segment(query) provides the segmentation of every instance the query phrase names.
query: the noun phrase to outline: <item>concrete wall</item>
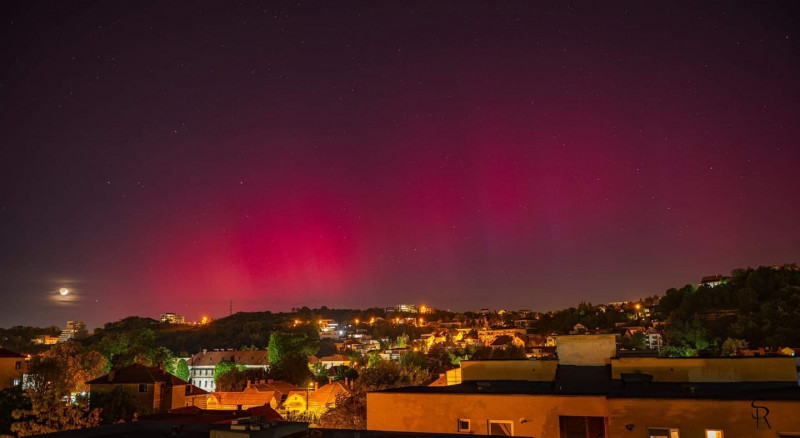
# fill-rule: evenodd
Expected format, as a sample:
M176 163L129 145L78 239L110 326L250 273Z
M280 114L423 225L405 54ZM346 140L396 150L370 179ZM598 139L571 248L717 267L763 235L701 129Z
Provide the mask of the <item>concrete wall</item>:
M557 352L559 363L563 365L573 365L596 366L606 365L610 363L610 359L617 355L615 335L564 335L556 337Z
M794 358L788 357L748 357L726 358L622 358L611 360L613 379L620 379L622 373L629 373L638 372L653 375L653 381L668 382L737 382L780 381L793 382L797 381L797 371Z
M470 419L471 434L486 435L488 420L507 420L513 422L513 435L540 437L559 437L559 416L595 416L604 417L608 416L605 399L597 396L496 395L490 394L420 394L379 392L367 394L367 430L374 430L437 433L458 433L458 419Z
M15 379L22 381L22 377L26 369L25 358L0 358L0 390L7 388L12 387ZM20 369L16 368L18 361L20 364Z
M507 420L512 422L514 435L559 438L559 416L607 417L607 438L646 438L648 428L678 428L680 438L705 438L706 429L722 429L725 437L775 438L779 434L800 434L800 401L733 401L682 399L607 399L601 396L569 396L466 394L422 394L380 392L367 394L367 428L371 430L438 433L458 433L458 419L470 419L472 435L486 435L488 420ZM755 411L750 402L769 409L768 419L771 430L761 418L757 424L754 413L763 418L765 410Z
M785 434L800 433L800 402L778 401L754 401L755 406L765 406L770 410L767 418L772 429L767 429L765 421L760 420L757 429L757 421L751 416L757 412L751 405L751 401L743 401L640 399L610 399L608 403L609 417L609 437L646 438L648 427L657 428L678 428L680 438L705 438L705 429L722 429L725 437L775 438L778 433ZM633 430L628 430L625 425L633 425ZM763 416L764 410L759 410L759 416Z
M461 377L463 381L490 380L510 380L533 381L553 381L555 378L558 361L552 360L500 360L478 361L461 361Z

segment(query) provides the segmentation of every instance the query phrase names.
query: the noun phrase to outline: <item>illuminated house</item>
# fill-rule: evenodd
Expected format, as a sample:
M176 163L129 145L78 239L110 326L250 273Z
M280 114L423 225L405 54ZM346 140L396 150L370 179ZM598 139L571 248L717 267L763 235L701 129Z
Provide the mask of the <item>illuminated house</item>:
M111 371L109 373L96 379L86 382L90 389L90 398L96 397L101 393L108 393L120 386L128 389L135 397L135 404L139 413L146 414L164 412L170 409L187 406L187 399L190 403L198 397L205 398L205 392L197 388L193 388L191 384L157 367L147 367L137 363Z
M335 355L325 356L319 359L319 361L326 369L331 367L344 365L349 366L351 365L351 361L350 357L342 354L333 354Z
M192 356L187 362L190 373L190 382L202 389L211 392L215 391L216 387L214 379L214 371L216 364L222 361L228 361L238 365L243 366L248 369L258 369L269 370L268 350L216 350L212 351L204 350Z
M207 409L212 410L238 410L267 405L273 409L277 409L281 402L282 396L287 395L279 391L274 387L261 382L253 384L248 380L246 390L239 392L215 392L209 395L207 402Z
M462 382L455 385L399 388L367 393L367 426L369 430L423 433L455 433L562 438L603 438L607 437L676 438L773 437L800 436L800 390L797 383L795 360L790 357L688 358L616 357L614 335L559 336L558 360L462 361Z
M177 324L184 324L185 320L184 316L175 313L169 312L160 315L160 320L162 323Z
M720 285L728 281L729 277L723 276L718 274L716 275L706 276L702 277L701 281L699 286L715 287Z
M42 335L38 335L32 339L32 343L39 345L53 345L58 343L58 337L51 336L46 334Z
M26 371L26 356L0 347L0 390L11 387L18 386L22 383L23 375Z
M349 392L341 382L337 381L325 385L321 387L317 387L313 390L308 390L292 391L285 400L283 408L287 411L292 412L301 412L310 411L320 415L329 409L335 406L337 396L344 395Z

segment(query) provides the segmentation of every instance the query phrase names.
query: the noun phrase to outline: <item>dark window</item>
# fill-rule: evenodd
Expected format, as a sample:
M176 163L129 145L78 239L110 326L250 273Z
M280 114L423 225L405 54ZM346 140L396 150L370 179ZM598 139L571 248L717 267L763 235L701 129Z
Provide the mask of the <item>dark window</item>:
M513 436L513 423L510 421L503 421L489 420L489 435L508 436Z
M559 416L560 433L561 438L603 438L606 436L605 431L605 417L589 417L567 416Z
M468 419L459 419L458 422L458 432L469 432L470 430L470 420Z
M147 392L148 390L148 385L146 384L139 384L138 387L138 392Z
M18 370L22 368L22 362L20 361L16 361L15 365L15 369L17 369Z

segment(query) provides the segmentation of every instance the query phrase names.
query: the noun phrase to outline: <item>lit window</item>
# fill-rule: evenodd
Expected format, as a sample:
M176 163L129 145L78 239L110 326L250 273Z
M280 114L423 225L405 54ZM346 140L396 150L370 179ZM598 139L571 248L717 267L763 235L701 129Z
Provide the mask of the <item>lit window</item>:
M671 428L648 428L648 438L679 438L679 430Z
M470 432L470 420L468 419L459 419L458 422L458 432Z
M513 436L513 422L509 421L505 421L489 420L489 435L506 436Z
M20 385L21 381L20 379L13 379L13 386L18 386Z
M706 438L723 438L723 431L721 430L709 430L707 429L705 434Z

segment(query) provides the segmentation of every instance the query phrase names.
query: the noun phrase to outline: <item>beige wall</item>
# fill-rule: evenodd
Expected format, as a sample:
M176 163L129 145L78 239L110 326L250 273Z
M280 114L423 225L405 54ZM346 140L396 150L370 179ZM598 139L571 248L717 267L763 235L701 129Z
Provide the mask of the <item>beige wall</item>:
M617 356L616 345L616 335L564 335L556 337L557 352L559 363L563 365L599 366L610 364L610 358Z
M488 380L510 380L533 381L553 381L555 378L558 361L552 360L529 360L505 360L483 361L461 361L461 377L463 381Z
M471 434L487 434L487 420L508 420L513 422L513 435L556 438L560 437L559 416L580 416L607 417L607 438L646 438L648 428L678 428L681 438L705 438L705 429L722 429L726 438L751 437L775 438L778 433L800 433L800 401L755 401L756 406L765 406L770 410L768 418L772 429L768 429L762 419L759 429L752 415L756 412L749 401L729 401L682 399L606 399L600 396L492 395L488 394L421 394L378 392L367 394L367 429L372 430L438 433L457 433L457 420L470 419Z
M26 363L24 358L0 358L0 390L7 388L12 387L14 379L18 379L21 381L26 368ZM20 369L16 368L18 361L20 364Z
M760 428L756 429L756 420L751 416L756 412L747 401L641 399L609 399L608 404L609 408L609 437L646 438L648 427L657 428L678 428L680 438L705 438L705 429L722 429L726 438L759 438L776 437L778 433L800 433L800 402L778 401L754 401L755 405L767 407L770 411L767 418L772 428L767 430L764 421L760 422ZM625 425L633 425L633 431L626 430Z
M725 358L648 358L621 358L611 360L613 379L620 379L621 373L628 373L639 372L653 375L653 381L670 382L720 382L797 381L797 372L794 358L788 357L747 357Z
M490 394L420 394L377 392L367 394L367 429L372 430L441 433L458 433L457 423L459 419L470 419L472 434L487 435L487 420L505 420L512 421L514 435L541 437L559 437L559 416L607 416L605 398L595 396L494 395Z

